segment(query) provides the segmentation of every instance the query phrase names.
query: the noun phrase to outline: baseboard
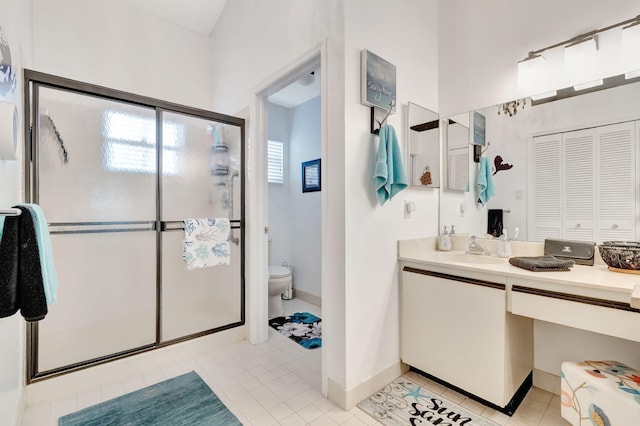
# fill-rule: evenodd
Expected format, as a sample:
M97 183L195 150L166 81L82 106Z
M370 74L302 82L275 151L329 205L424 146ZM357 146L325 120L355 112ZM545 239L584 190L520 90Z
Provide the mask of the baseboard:
M240 326L194 339L117 360L63 375L46 379L27 385L24 394L23 403L28 406L47 399L53 394L61 398L79 392L91 389L116 379L138 374L144 371L163 366L200 353L246 339L246 326Z
M557 395L560 395L561 387L561 380L560 376L540 370L534 368L533 373L533 385L538 388L542 389Z
M310 293L300 290L294 288L293 291L293 297L296 298L300 299L304 301L320 307L322 306L321 302L322 300L321 298Z
M351 410L360 402L382 388L389 383L400 376L408 370L408 366L402 362L398 361L364 382L349 390L346 390L340 385L330 379L328 381L327 398L344 410Z

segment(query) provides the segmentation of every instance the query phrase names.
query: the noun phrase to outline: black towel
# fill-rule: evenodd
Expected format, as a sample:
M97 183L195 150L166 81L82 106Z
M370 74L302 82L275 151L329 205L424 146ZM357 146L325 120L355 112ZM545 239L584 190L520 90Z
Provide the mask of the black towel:
M559 259L551 255L543 255L545 256L527 257L513 257L509 258L509 263L515 266L532 271L537 272L569 271L569 268L574 265L574 261L570 260Z
M6 217L2 241L0 245L0 297L2 301L0 316L10 316L19 309L24 319L31 322L42 320L46 315L48 311L46 299L34 218L28 208L21 206L15 206L21 210L22 215ZM7 298L6 307L4 300L6 294Z
M495 237L500 237L503 232L503 209L488 209L488 220L487 233Z
M19 217L9 216L5 218L2 236L0 243L0 318L8 317L16 313L19 309L18 290L18 253L19 249L18 245L19 231Z

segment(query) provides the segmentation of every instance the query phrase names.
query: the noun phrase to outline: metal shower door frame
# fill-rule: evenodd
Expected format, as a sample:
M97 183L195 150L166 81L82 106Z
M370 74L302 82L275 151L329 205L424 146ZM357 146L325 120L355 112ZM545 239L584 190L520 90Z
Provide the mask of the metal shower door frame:
M162 315L161 305L162 291L162 232L168 231L166 222L162 222L162 159L161 150L156 150L156 217L154 222L122 222L117 224L123 227L112 231L123 232L145 230L154 231L156 235L156 328L155 343L42 372L38 370L38 323L28 323L26 341L26 384L32 383L178 343L244 325L246 320L245 305L245 150L246 135L244 119L156 99L35 71L24 68L24 198L26 202L39 203L39 154L35 144L39 139L39 87L55 89L153 109L155 110L157 147L162 147L163 112L177 113L239 127L240 131L240 220L232 220L232 229L240 229L240 321L166 341L161 341ZM115 223L92 223L93 225L110 224Z

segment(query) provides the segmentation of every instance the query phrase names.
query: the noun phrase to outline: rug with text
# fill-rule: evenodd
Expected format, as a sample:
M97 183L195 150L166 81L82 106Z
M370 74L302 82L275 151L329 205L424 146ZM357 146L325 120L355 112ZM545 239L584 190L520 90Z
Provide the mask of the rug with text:
M322 327L320 318L307 312L295 313L289 316L279 317L273 318L269 320L269 325L285 336L296 342L307 349L314 349L322 346Z
M359 403L358 407L382 424L390 426L420 425L493 426L499 425L437 394L406 378L401 376L368 398Z

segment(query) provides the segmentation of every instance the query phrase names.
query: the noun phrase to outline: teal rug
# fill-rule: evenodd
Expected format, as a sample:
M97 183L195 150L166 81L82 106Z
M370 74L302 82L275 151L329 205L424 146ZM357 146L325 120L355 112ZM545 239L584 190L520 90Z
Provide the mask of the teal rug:
M175 425L188 426L230 426L242 424L226 407L200 377L197 373L191 372L75 412L60 418L59 426L77 426L81 425L110 426Z

